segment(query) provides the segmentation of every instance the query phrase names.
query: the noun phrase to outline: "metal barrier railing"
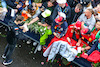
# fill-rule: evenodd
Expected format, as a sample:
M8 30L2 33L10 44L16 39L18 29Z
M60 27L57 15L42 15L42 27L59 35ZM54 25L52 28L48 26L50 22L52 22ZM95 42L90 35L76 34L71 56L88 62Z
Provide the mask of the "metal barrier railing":
M25 34L23 34L24 36L38 43L38 44L34 52L35 55L37 51L40 44L41 43L37 40L36 40L29 36ZM0 21L0 23L4 25L9 28L9 26L5 23L2 21ZM20 33L21 33L21 32L20 31Z

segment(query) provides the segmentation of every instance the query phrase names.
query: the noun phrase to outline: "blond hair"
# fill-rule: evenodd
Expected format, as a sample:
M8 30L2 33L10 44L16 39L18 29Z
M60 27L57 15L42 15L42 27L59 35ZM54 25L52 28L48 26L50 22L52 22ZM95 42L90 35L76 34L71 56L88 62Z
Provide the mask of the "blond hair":
M94 13L95 12L91 9L86 9L89 10L93 15Z

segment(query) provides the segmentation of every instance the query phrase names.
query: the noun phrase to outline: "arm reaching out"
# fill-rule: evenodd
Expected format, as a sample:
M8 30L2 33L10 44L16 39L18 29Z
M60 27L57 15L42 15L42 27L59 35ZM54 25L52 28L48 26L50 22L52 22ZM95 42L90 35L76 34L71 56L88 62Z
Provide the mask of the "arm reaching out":
M37 17L35 18L31 21L29 21L31 22L26 25L29 25L37 21L38 20L40 19Z

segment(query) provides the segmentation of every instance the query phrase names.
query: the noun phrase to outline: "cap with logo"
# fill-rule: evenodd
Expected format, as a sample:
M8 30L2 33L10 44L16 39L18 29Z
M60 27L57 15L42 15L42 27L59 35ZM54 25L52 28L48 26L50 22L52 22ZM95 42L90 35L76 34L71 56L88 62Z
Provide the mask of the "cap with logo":
M77 29L81 29L82 22L78 21L75 23L75 28Z
M61 15L57 18L55 20L56 23L63 22L64 22L65 19L66 21L66 17L65 13L61 12L59 14Z
M92 32L87 28L85 28L81 30L81 34L90 34Z

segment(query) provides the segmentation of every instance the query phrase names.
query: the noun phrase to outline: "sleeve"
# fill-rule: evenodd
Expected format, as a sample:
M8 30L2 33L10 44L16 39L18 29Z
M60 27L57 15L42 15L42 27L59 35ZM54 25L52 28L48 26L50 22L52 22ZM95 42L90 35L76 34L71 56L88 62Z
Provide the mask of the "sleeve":
M91 1L93 8L97 6L96 5L95 1Z
M46 17L45 20L46 23L51 26L53 21L51 17L53 16L48 16L50 17Z
M8 6L10 6L12 8L16 9L17 4L16 4L10 0L7 0L6 2Z
M84 14L81 14L78 19L78 20L82 22L83 20L82 21Z
M70 7L73 7L73 0L67 0L68 3Z
M66 17L67 19L71 17L71 9L68 5L68 14L67 12Z
M52 20L54 20L56 17L58 13L58 9L57 11L58 6L58 4L54 9L52 16Z
M61 37L65 35L66 30L68 26L67 22L64 22L63 29L63 30L60 35Z
M41 21L43 17L42 18L41 12L38 16L38 17Z
M36 18L41 12L39 8L36 12L36 14L34 14L32 18Z
M96 22L95 17L93 21L91 21L91 23L88 28L92 31L93 28Z
M52 27L51 28L53 34L55 31L55 29L54 28L56 24L55 20L52 24Z

